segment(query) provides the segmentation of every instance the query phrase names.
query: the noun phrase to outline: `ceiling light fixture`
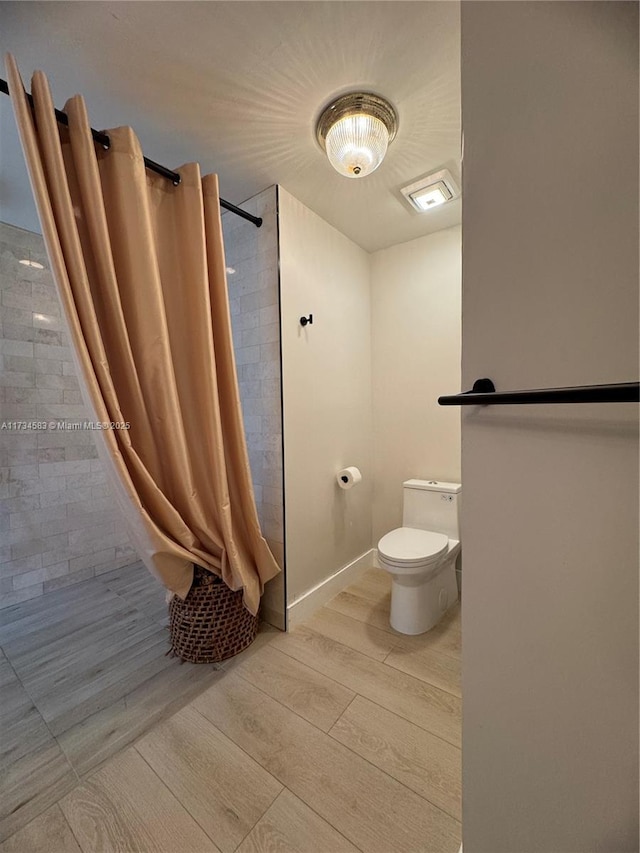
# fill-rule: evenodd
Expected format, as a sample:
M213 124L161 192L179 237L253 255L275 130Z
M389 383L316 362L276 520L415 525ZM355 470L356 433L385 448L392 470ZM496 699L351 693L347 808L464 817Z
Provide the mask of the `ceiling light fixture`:
M425 212L448 202L460 196L460 190L449 171L445 169L430 175L401 189L401 192L414 209L421 213Z
M316 131L318 142L325 151L331 164L341 175L351 178L363 177L373 172L381 164L390 143L397 133L398 119L395 110L386 100L374 94L353 92L345 95L330 103L322 112L317 122Z

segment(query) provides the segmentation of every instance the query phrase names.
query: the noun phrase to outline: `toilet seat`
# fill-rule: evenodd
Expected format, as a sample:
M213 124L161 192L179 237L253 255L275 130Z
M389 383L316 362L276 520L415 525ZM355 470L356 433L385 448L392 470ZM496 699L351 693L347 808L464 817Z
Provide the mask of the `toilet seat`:
M381 559L387 565L401 569L407 569L430 566L439 562L441 557L449 550L449 538L443 534L415 528L402 527L391 531L381 538L378 544L378 552Z

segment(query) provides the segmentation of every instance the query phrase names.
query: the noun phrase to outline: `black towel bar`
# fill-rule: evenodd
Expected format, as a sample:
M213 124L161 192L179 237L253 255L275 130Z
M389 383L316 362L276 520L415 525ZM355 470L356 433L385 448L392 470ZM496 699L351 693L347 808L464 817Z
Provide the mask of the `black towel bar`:
M578 403L595 403L640 402L640 383L636 382L556 388L537 389L503 392L497 392L491 379L477 379L471 390L460 394L438 397L438 403L443 406L474 405L537 404Z

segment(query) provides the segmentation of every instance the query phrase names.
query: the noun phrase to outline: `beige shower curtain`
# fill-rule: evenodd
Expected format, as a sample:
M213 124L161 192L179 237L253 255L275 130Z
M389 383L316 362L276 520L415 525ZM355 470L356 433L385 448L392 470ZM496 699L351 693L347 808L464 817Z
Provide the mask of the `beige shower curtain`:
M256 614L264 583L280 571L259 529L244 437L231 335L216 175L201 177L197 163L182 166L180 186L145 169L140 145L130 127L108 130L111 147L107 152L93 142L83 98L76 96L67 101L68 129L57 123L47 80L40 71L32 77L33 112L29 106L14 58L8 55L6 62L11 96L49 257L68 325L83 390L97 422L130 425L130 429L110 428L97 432L98 446L141 559L169 590L184 598L191 586L194 562L216 573L234 590L242 589L245 606Z

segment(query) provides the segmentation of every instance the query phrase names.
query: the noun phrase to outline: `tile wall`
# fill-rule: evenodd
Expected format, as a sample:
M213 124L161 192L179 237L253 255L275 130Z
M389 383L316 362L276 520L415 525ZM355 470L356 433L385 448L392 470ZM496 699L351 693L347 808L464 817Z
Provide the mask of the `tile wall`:
M229 212L222 216L234 346L249 457L258 513L263 533L280 565L284 566L282 423L277 208L277 189L274 185L241 205L243 209L264 219L261 229ZM263 616L279 627L284 627L284 578L282 574L270 582L263 598Z
M54 421L72 423L90 419L82 402L69 347L69 342L41 236L0 222L0 607L4 607L136 561L137 557L129 542L121 516L108 490L90 430L70 431L43 429L7 429L7 422ZM25 258L43 265L43 270L18 263Z

